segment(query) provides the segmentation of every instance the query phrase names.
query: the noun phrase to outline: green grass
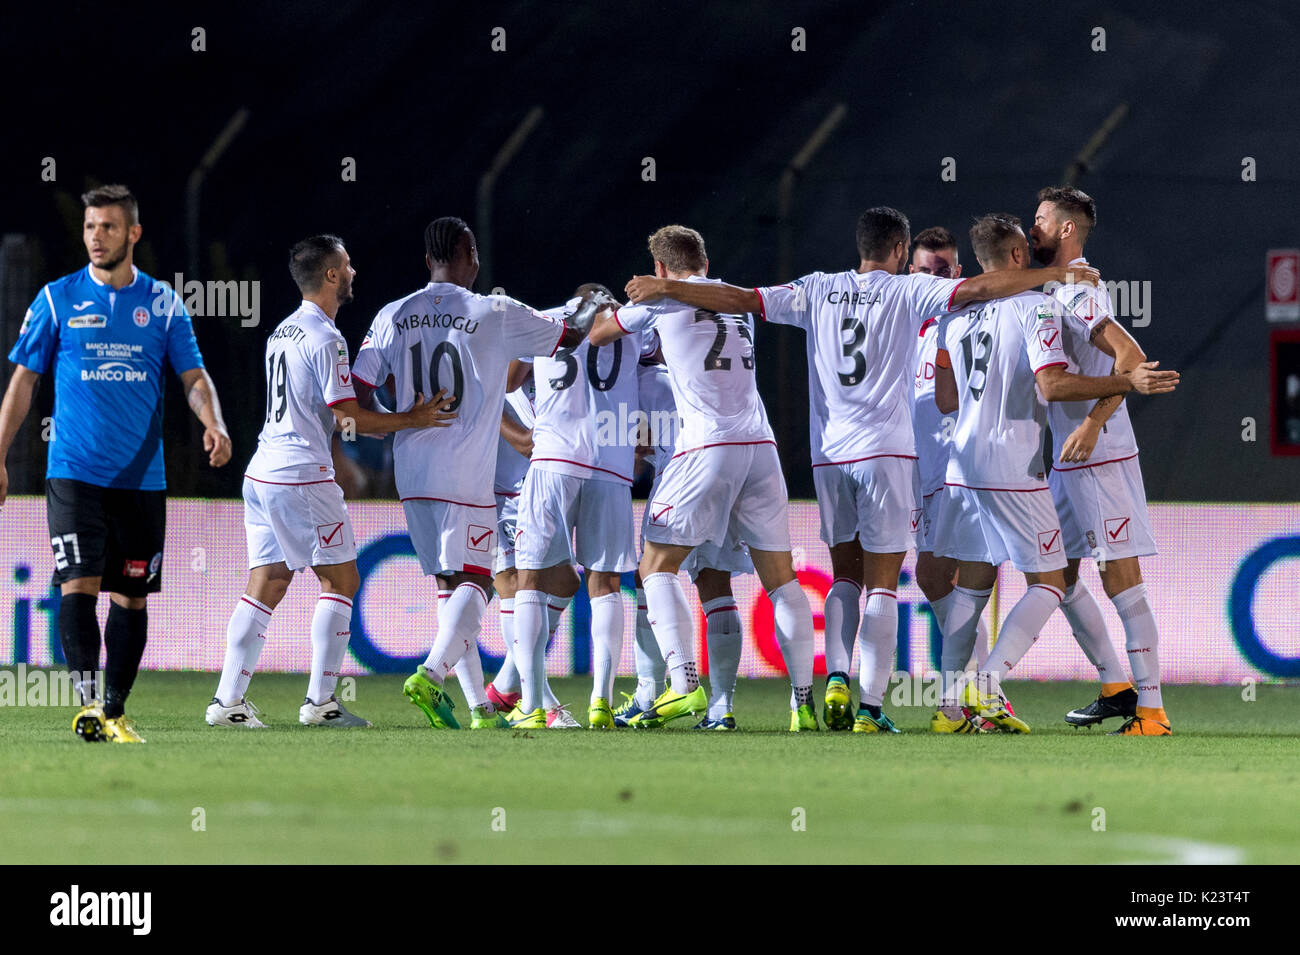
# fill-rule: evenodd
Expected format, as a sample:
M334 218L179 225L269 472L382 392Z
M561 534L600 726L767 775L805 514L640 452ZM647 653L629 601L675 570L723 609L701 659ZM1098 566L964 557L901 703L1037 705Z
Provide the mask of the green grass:
M1259 686L1257 701L1243 702L1240 687L1168 687L1165 696L1177 736L1165 739L1128 739L1066 728L1060 716L1095 695L1093 685L1012 683L1007 691L1034 730L1032 736L938 737L927 734L928 707L888 707L904 735L787 734L786 686L776 681L742 681L737 694L740 734L702 734L680 724L650 732L433 732L400 694L401 676L361 677L351 708L382 728L364 731L307 730L295 722L306 678L261 673L249 693L273 727L258 732L209 729L201 716L217 679L211 674L143 673L130 712L148 741L145 746L85 745L70 732L71 709L0 708L0 863L734 862L985 863L1235 861L1290 864L1300 860L1300 746L1300 689ZM587 681L556 681L562 699L585 703ZM1093 831L1095 806L1105 810L1105 832ZM206 831L194 831L194 809L205 811ZM505 832L493 830L495 808L504 809ZM800 808L807 828L793 831Z

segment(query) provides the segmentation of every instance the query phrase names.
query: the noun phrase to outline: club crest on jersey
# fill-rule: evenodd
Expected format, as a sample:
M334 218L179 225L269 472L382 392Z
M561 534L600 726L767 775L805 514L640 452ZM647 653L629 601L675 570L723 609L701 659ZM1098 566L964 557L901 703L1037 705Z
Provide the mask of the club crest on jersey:
M150 319L149 311L143 307L137 307L133 312L133 319L136 326L142 328L146 327L149 323Z
M97 328L104 328L107 324L107 316L99 314L76 315L68 319L67 326L70 329Z
M148 566L148 579L150 583L160 573L163 556L161 552L157 552L151 559Z

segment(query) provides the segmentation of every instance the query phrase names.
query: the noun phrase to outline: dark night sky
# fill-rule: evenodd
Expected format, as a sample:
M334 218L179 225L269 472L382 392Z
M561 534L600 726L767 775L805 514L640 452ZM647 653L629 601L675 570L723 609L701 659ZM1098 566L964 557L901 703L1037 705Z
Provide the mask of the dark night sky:
M185 269L185 180L218 132L240 106L251 110L247 125L211 174L202 193L202 278L260 278L262 325L251 330L217 317L196 321L201 346L225 403L239 462L252 453L263 400L257 360L267 331L298 302L283 261L292 241L320 230L344 235L359 271L355 299L340 321L354 348L378 307L424 283L421 228L436 215L459 214L475 225L476 182L505 138L534 104L546 114L501 180L496 199L493 283L540 308L559 303L578 282L599 280L616 288L649 265L644 236L670 220L697 226L708 240L713 274L740 284L781 282L776 184L787 161L836 102L848 113L796 185L794 271L851 267L855 216L868 205L895 204L920 228L943 223L963 236L972 216L997 209L1031 218L1037 188L1060 181L1062 170L1119 102L1131 110L1078 183L1098 199L1100 224L1087 252L1107 277L1152 283L1151 325L1134 330L1150 355L1184 372L1184 388L1172 399L1130 399L1152 499L1294 499L1297 460L1269 457L1264 250L1300 244L1295 18L1284 4L1241 3L1191 12L1188 5L856 3L640 4L478 3L468 6L285 2L241 12L228 3L155 14L94 4L44 5L6 16L0 48L7 89L0 228L36 239L41 259L30 290L83 264L76 197L90 182L127 181L141 197L145 235L136 263L165 280ZM759 341L760 380L779 436L792 494L810 495L801 334L764 328ZM170 480L176 490L237 496L239 473L178 475L173 453ZM168 413L173 445L190 438L178 390ZM1241 442L1241 418L1259 420L1260 441ZM1241 159L1257 160L1258 182L1241 182ZM940 182L940 160L955 157L957 181ZM57 159L57 182L41 182L41 160ZM807 29L807 52L791 51L792 28ZM192 27L206 28L206 52L191 51ZM342 158L356 159L357 182L341 181ZM489 49L495 26L506 29L506 53ZM1096 26L1107 30L1106 52L1089 48ZM641 181L643 158L655 158L657 181ZM5 307L6 343L22 316Z

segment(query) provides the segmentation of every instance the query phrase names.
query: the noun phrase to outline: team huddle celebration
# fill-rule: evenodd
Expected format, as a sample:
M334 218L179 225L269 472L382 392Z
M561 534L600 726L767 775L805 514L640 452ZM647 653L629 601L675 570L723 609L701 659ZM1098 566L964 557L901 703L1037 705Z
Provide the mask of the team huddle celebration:
M965 215L979 272L958 260L958 238L939 224L915 233L905 213L880 204L856 219L856 269L808 274L782 284L730 284L711 276L704 235L690 227L667 224L650 235L645 269L617 293L581 274L568 301L549 309L473 290L480 266L474 231L459 217L435 218L423 232L428 284L355 321L369 330L353 356L343 335L357 271L344 238L322 233L293 244L287 268L303 299L239 373L265 387L265 420L251 456L231 447L214 379L206 371L182 297L132 264L142 228L136 196L115 184L83 195L87 267L42 287L22 321L0 419L0 504L9 486L3 462L44 375L53 372L55 404L45 486L61 648L81 698L72 729L85 741L145 742L125 710L148 638L148 596L162 589L166 509L162 423L164 370L171 366L200 425L209 466L242 465L248 584L231 598L223 668L206 709L196 699L194 716L215 728L261 730L254 675L267 639L310 641L312 662L298 721L306 726L361 730L372 725L337 698L360 581L356 543L331 451L335 437L393 434L393 471L410 541L438 602L427 656L401 687L434 730L657 729L683 717L697 731L743 730L745 699L735 697L744 635L731 578L755 573L770 601L774 632L789 680L790 732L899 733L884 706L899 642L899 579L907 553L941 634L941 699L928 724L934 734L1030 733L1033 720L1060 721L1062 714L1020 712L1001 687L1058 609L1096 672L1099 695L1063 717L1080 728L1118 719L1117 735L1171 735L1161 693L1158 631L1139 562L1156 551L1126 394L1170 394L1180 377L1151 360L1116 318L1102 275L1083 256L1098 215L1093 197L1067 186L1009 198L1033 215ZM806 340L811 460L821 530L834 575L823 605L826 685L814 686L815 610L796 574L783 465L756 381L766 322L800 327ZM589 599L593 680L584 724L550 689L546 658L571 599L585 585ZM279 633L273 619L297 572L310 568L320 585L309 633ZM1004 563L1028 584L990 639L985 612ZM507 656L488 683L478 638L495 599ZM1123 659L1079 567L1092 560L1123 628ZM615 679L627 637L633 640L636 686L620 698ZM646 467L655 475L638 528L631 488ZM702 662L683 570L698 593L706 628ZM635 572L635 629L625 635L624 575ZM111 598L105 625L96 614L101 590ZM639 421L631 436L607 421ZM121 359L90 370L86 357Z

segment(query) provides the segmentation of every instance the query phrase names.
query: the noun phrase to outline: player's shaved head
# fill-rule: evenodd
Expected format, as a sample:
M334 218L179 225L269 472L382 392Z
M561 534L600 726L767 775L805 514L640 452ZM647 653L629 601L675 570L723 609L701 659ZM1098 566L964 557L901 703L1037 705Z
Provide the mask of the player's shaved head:
M668 225L659 229L650 236L648 242L650 252L654 260L662 263L668 271L678 273L699 273L707 267L707 257L703 237L698 231L681 225Z
M585 297L602 294L612 300L614 299L614 295L609 288L599 283L585 283L577 287L574 293L574 297Z
M289 258L289 272L303 296L320 292L327 270L340 264L344 246L343 240L336 235L322 234L303 239L292 247Z
M863 261L882 262L889 260L899 242L903 245L905 252L910 240L910 224L908 218L901 212L891 207L881 206L867 209L858 219L856 231L856 240L859 256Z
M127 226L139 224L138 203L136 198L127 186L120 184L111 184L92 189L82 194L81 199L85 208L98 208L117 205L123 209Z
M970 229L970 240L977 259L982 267L987 271L1005 264L1013 249L1026 242L1025 236L1019 218L1007 213L992 213L979 218Z
M468 237L472 242L473 232L465 221L457 217L442 217L433 221L426 227L424 235L426 254L431 263L449 264L453 260L462 241Z

